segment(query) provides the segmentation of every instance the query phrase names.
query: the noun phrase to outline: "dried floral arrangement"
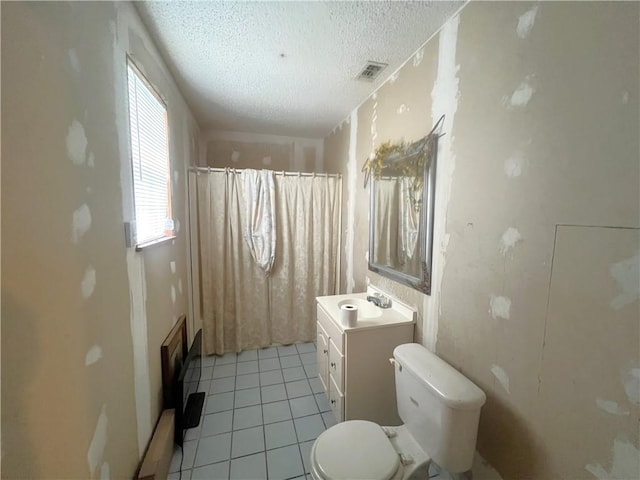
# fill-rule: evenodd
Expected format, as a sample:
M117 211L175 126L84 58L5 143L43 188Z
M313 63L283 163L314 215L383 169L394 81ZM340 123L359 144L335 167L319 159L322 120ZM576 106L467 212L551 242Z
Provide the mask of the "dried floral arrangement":
M393 177L397 176L412 177L414 191L421 189L424 178L424 168L430 164L436 152L438 138L443 135L437 132L444 119L444 114L438 121L429 134L416 142L408 143L403 140L394 144L389 141L382 143L375 151L372 157L368 158L363 166L362 170L365 174L364 187L366 187L371 176L378 179L384 176Z

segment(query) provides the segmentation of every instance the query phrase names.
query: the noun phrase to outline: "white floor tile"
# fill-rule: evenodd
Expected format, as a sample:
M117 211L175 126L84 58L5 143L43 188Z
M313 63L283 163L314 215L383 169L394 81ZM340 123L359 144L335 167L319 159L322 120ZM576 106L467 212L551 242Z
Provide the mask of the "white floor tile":
M320 411L321 412L327 412L331 410L331 407L326 395L324 392L313 395L314 396L317 404Z
M247 361L245 362L239 362L237 365L237 375L241 375L253 373L259 373L258 361Z
M235 376L236 374L236 364L234 363L232 364L226 364L222 365L216 364L213 368L213 379L217 379L219 378Z
M258 350L258 358L261 359L271 358L278 357L278 352L277 347L270 347Z
M198 440L201 436L202 418L200 422L200 423L197 427L188 429L184 432L185 436L184 437L184 441L187 441Z
M259 368L261 372L264 372L272 370L277 370L281 369L279 360L276 356L276 358L271 358L263 359L259 360Z
M314 394L324 392L324 389L321 382L320 383L320 379L316 376L316 377L308 379L311 387L311 389Z
M234 411L233 429L236 430L257 426L262 424L262 410L260 404L255 406L253 406L236 409Z
M316 348L314 343L313 342L310 342L306 343L302 343L296 344L297 349L300 354L314 352L316 352Z
M261 389L262 403L268 403L287 399L286 390L284 384L274 384L276 385L262 386Z
M229 463L230 462L227 461L204 466L193 469L191 475L191 480L227 480L229 475Z
M174 450L169 471L172 472L178 472L180 469L182 461L182 471L192 468L196 451L198 441L195 440L191 441L185 441L182 448L174 444ZM181 459L184 454L184 461Z
M210 394L220 393L225 392L233 391L236 381L236 377L225 377L227 378L215 379L211 381Z
M305 473L311 473L311 458L310 460L311 451L314 441L309 441L307 442L303 442L299 444L299 446L303 462Z
M285 420L291 419L291 414L289 405L287 401L280 401L262 405L264 424L279 422Z
M318 374L317 367L315 363L311 364L305 364L304 366L304 370L308 378L316 378Z
M250 389L238 390L235 394L235 400L234 407L238 408L244 407L261 404L261 397L259 388L252 388Z
M288 398L293 398L303 396L311 395L312 393L309 384L307 380L298 380L300 381L289 382L285 384L286 390L287 390Z
M236 480L253 480L266 479L267 477L265 453L262 453L252 455L231 460L230 475L229 479Z
M183 469L182 473L178 472L171 473L167 476L167 480L190 480L192 470L185 470Z
M322 418L327 429L337 424L337 421L332 411L328 411L330 412L326 412L322 413Z
M201 379L204 380L209 380L212 378L213 372L213 366L209 366L211 367L203 367L201 370Z
M296 418L315 414L320 413L313 394L308 396L300 397L289 400L290 405L293 418Z
M298 352L295 345L289 345L287 346L281 346L277 347L278 353L280 357L291 355L296 355Z
M209 395L207 401L205 408L205 414L215 413L233 409L234 401L234 391L222 393Z
M202 367L210 367L214 365L216 356L212 355L208 356L207 355L203 355L202 358Z
M301 367L295 367L293 368L287 368L282 370L283 376L285 382L289 382L298 380L302 380L306 378L305 370Z
M273 370L269 371L260 373L260 384L263 386L275 384L279 383L283 383L284 381L281 370Z
M289 368L299 366L302 364L299 356L297 353L294 355L287 356L283 357L280 357L280 361L282 368Z
M220 365L224 365L236 363L237 359L237 354L234 352L229 352L221 356L217 357L216 360L215 364L216 366Z
M294 427L293 421L289 420L287 421L269 424L264 427L266 446L267 450L281 447L294 444L297 444L297 439Z
M233 411L231 410L205 415L201 428L201 436L206 437L232 431L232 427Z
M264 451L265 449L264 434L264 430L262 426L255 427L236 431L234 430L232 442L232 458L235 458Z
M258 387L260 385L259 374L255 373L255 374L240 375L235 377L236 381L235 384L236 390Z
M237 362L254 361L258 359L257 350L258 349L254 349L252 350L246 350L242 352L237 355Z
M315 364L317 360L317 356L315 352L314 350L314 352L306 353L301 353L300 356L302 363L306 365L307 364Z
M213 463L216 463L229 460L230 456L231 440L231 433L226 433L224 434L201 438L199 442L194 464L195 467L198 467Z
M198 387L198 392L203 392L207 394L209 393L211 381L207 379L207 380L201 378Z
M319 414L294 419L294 423L299 443L302 442L316 439L318 435L326 429L322 418Z
M304 474L304 470L299 449L297 445L293 445L287 447L271 450L267 452L267 464L269 480L282 480L287 479Z

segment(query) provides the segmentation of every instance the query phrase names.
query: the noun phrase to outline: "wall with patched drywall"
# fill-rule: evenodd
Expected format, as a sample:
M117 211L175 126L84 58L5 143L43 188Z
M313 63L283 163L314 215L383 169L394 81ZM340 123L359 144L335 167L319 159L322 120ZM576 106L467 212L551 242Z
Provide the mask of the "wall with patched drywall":
M454 17L340 127L325 139L326 152L340 149L346 188L343 197L353 212L345 228L354 236L347 244L343 290L361 290L369 279L418 308L422 323L416 337L478 384L489 396L481 415L478 452L506 478L636 478L640 476L638 425L640 418L640 302L640 174L638 64L639 7L637 3L469 3ZM432 296L423 295L366 271L368 198L361 185L360 167L377 145L386 140L414 140L424 135L442 114L446 114L438 161L434 253L434 286ZM355 122L347 143L339 136Z
M200 166L217 168L258 169L266 169L278 171L317 172L323 172L323 139L317 139L237 132L209 131L202 134L202 156Z
M2 328L2 478L132 478L161 409L160 344L180 314L188 312L187 283L186 165L197 163L199 129L131 4L122 3L2 3ZM129 153L125 55L129 54L165 97L168 107L174 219L177 233L176 240L140 253L125 247L123 223L133 218Z

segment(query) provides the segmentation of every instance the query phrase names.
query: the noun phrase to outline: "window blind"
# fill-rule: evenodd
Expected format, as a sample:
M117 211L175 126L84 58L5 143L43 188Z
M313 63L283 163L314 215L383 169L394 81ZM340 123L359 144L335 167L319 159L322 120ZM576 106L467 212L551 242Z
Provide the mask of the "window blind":
M136 243L141 244L150 242L172 234L173 226L171 215L167 112L165 106L147 84L135 68L128 64L129 112L135 211L137 235Z

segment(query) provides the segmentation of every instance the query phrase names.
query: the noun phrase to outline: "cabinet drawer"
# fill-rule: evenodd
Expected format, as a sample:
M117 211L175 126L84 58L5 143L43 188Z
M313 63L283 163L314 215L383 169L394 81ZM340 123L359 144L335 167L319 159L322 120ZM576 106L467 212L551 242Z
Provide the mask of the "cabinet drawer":
M330 375L334 378L337 385L341 391L344 391L343 375L344 367L344 356L338 351L337 347L331 338L329 341L329 364L328 368Z
M329 316L320 305L317 305L317 317L318 323L322 326L328 337L330 339L334 342L336 347L341 354L344 352L344 346L343 331L339 327Z
M340 422L344 420L343 406L344 402L344 396L341 391L336 384L332 376L330 374L329 379L329 400L332 411L337 421Z

